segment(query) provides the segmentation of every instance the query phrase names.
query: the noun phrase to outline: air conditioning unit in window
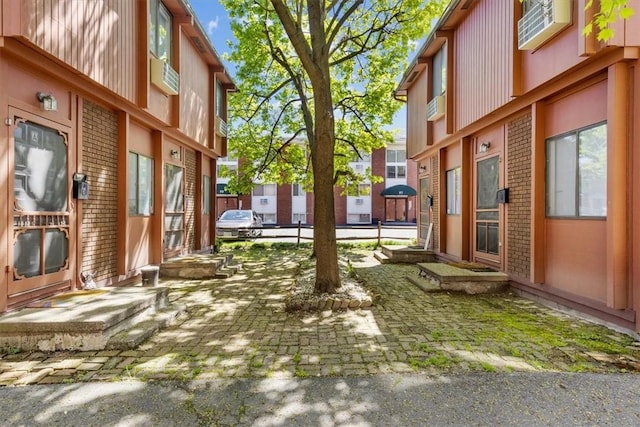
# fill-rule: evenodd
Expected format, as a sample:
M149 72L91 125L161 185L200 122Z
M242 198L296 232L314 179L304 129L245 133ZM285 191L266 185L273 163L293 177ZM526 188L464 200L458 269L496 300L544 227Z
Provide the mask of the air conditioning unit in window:
M518 48L521 50L531 50L536 48L556 34L571 23L571 0L525 0L529 8L524 15L518 22Z
M427 121L433 121L437 120L443 116L445 112L445 99L443 94L439 96L435 96L427 105Z
M216 115L215 120L215 132L218 136L223 137L227 137L227 123L222 119Z
M151 60L151 82L160 89L167 95L177 95L179 92L179 75L169 64L164 61L154 57Z

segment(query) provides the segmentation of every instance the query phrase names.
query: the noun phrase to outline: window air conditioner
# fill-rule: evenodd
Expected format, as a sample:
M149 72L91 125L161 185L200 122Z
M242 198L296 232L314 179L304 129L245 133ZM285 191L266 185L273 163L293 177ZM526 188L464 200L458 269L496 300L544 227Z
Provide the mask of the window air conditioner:
M168 95L177 95L179 92L179 75L169 64L162 60L153 57L151 60L151 82Z
M427 121L433 121L437 120L443 116L445 112L445 99L443 94L439 96L435 96L427 105Z
M227 126L226 122L222 119L216 115L215 120L215 132L218 136L223 137L227 137Z
M524 0L529 4L530 2L530 8L522 18L518 22L518 48L521 50L532 50L538 47L571 23L571 0Z

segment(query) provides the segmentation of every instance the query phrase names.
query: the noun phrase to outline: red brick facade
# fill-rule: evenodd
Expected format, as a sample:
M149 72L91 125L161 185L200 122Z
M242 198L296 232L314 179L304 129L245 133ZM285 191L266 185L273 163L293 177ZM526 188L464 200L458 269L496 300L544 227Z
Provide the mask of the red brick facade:
M528 280L530 276L531 214L531 144L532 140L531 127L531 116L527 115L510 122L508 126L508 150L509 154L507 166L507 171L509 192L507 242L508 246L507 257L507 272L515 277Z
M117 162L118 127L117 116L114 112L84 99L82 117L82 142L83 172L87 175L90 186L90 199L81 201L76 201L82 208L81 226L82 234L81 238L82 244L80 264L82 272L90 272L95 274L95 280L101 280L115 276L117 272Z
M196 162L196 155L194 151L189 150L185 150L185 220L185 238L184 243L189 252L194 251L196 249L195 223L196 219L195 211L196 205L196 197L200 194L196 186L197 179Z

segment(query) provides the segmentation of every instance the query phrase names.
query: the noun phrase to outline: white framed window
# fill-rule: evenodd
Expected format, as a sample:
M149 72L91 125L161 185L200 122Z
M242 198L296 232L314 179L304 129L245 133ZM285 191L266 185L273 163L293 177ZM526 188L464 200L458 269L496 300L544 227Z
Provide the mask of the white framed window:
M276 184L255 184L253 190L253 195L256 196L275 196L277 191Z
M149 33L149 39L150 51L159 59L171 64L172 54L172 17L169 11L160 0L150 0L149 5L150 18Z
M129 152L129 180L128 211L130 215L139 215L148 216L153 213L153 159L134 152Z
M406 178L406 166L402 165L388 165L387 168L387 175L386 177L391 179L400 178Z
M367 224L371 223L371 215L365 213L359 214L355 213L357 214L348 214L347 217L347 222L351 224L356 223L367 223Z
M397 150L389 149L387 150L386 151L386 159L387 163L405 163L406 161L406 151L404 150Z
M367 183L362 183L358 185L357 189L349 189L348 192L348 196L357 197L365 196L369 196L371 193L371 185Z
M211 212L211 177L207 175L203 176L202 200L202 213L205 215L209 215Z
M432 98L443 95L446 91L446 87L447 81L446 82L447 68L447 52L446 54L447 43L445 43L435 55L432 60L433 64L432 65Z
M305 190L303 188L302 184L292 184L292 196L296 197L299 196L305 196L306 194Z
M446 171L446 202L447 200L446 211L447 215L461 215L461 185L460 181L461 175L461 168L459 167Z
M258 213L258 215L262 220L263 223L272 224L276 223L276 214L274 213Z
M561 135L546 139L546 216L551 217L607 217L607 130L605 121L592 126L583 128Z
M292 222L293 224L297 224L299 222L303 224L306 224L306 213L293 213L292 216Z

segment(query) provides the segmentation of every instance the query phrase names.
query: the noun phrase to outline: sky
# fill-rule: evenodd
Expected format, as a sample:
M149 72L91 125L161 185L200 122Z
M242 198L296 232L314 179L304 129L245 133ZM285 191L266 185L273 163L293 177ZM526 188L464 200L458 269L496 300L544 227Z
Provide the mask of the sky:
M189 0L190 3L198 19L207 33L208 36L230 75L234 78L234 69L233 65L223 59L223 55L229 52L228 41L233 39L233 35L230 27L230 20L227 13L217 0ZM406 108L404 105L396 114L391 128L399 130L398 137L405 137L406 129ZM391 101L392 94L390 94L390 103Z

